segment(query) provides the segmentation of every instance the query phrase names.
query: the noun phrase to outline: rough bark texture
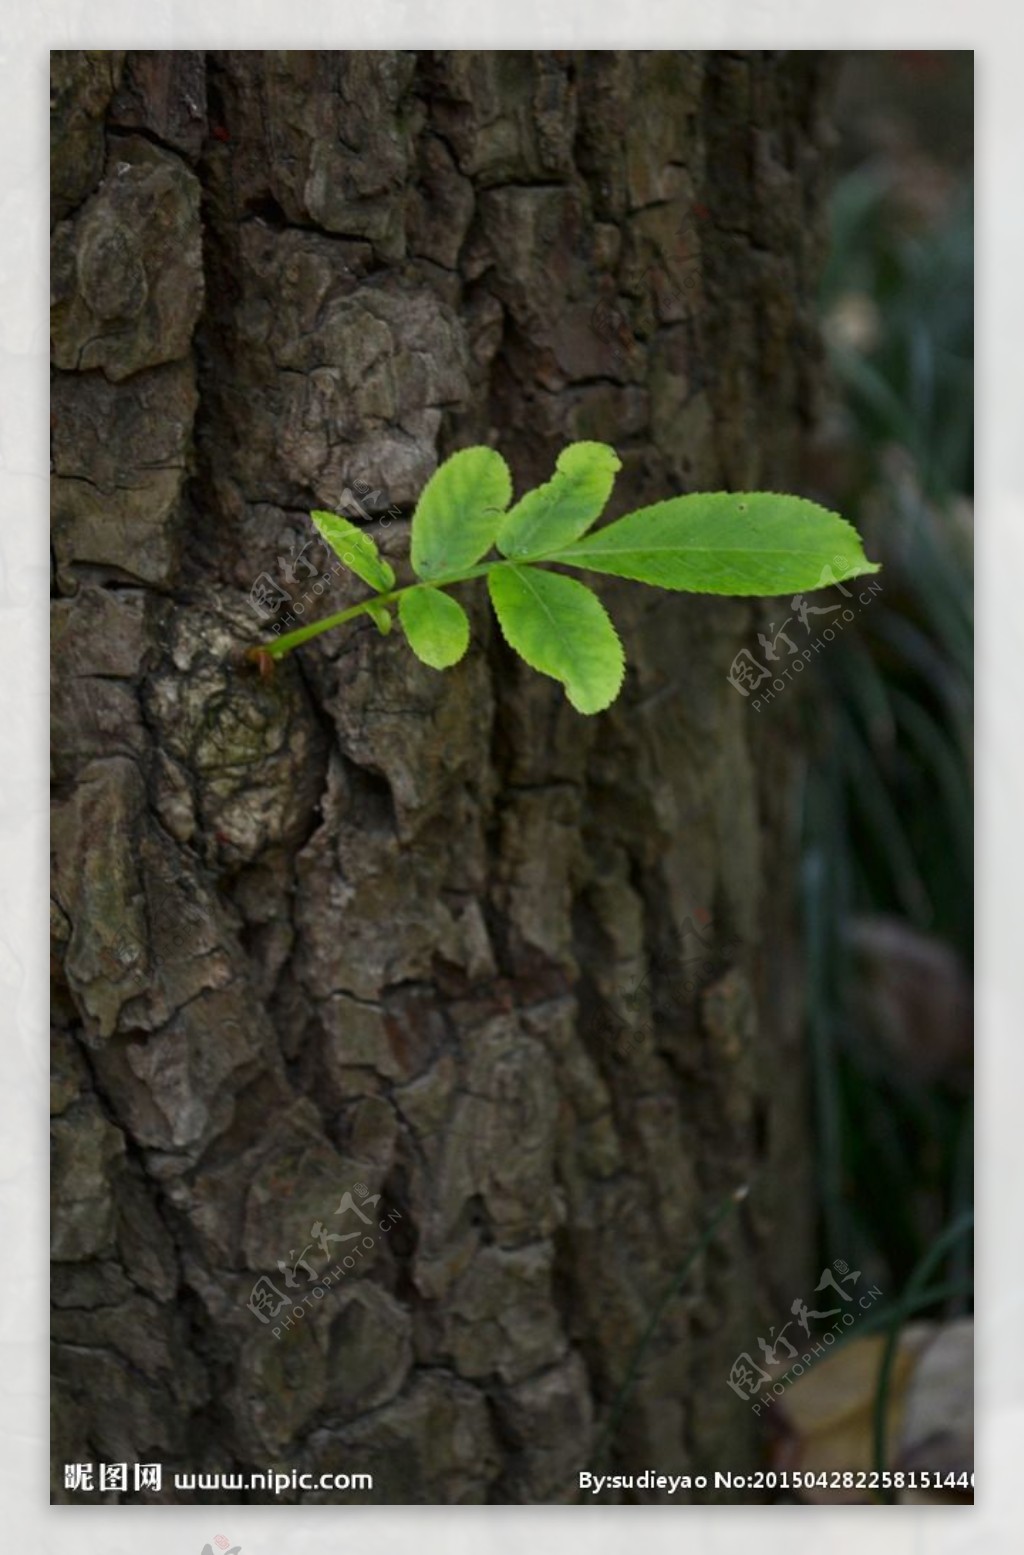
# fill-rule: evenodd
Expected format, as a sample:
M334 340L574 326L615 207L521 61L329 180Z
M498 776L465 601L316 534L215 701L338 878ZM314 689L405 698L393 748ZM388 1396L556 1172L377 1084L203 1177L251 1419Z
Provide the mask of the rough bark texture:
M359 597L338 578L316 599L307 515L362 480L406 514L436 462L459 445L491 441L510 459L519 488L546 478L559 447L579 436L612 441L624 457L613 512L686 489L791 485L817 378L812 293L821 251L823 65L813 55L72 53L53 56L55 717L54 1498L64 1462L163 1462L163 1487L121 1499L204 1499L173 1488L172 1471L372 1471L373 1493L292 1492L285 1501L568 1501L650 1316L712 1211L739 1181L756 1184L667 1313L623 1414L606 1467L686 1472L753 1463L765 1429L724 1383L732 1360L777 1318L806 1272L811 1217L792 897L791 752L769 747L725 674L752 629L751 607L614 584L602 588L628 649L628 686L610 713L588 720L504 649L479 588L469 591L475 643L461 666L438 675L365 622L317 640L265 681L240 667L242 650L268 633L249 600L262 573L315 615ZM364 1253L345 1271L346 1243L307 1253L316 1270L343 1270L277 1337L247 1304L261 1274L278 1285L319 1222L338 1235L365 1228L336 1205L379 1193ZM682 1004L659 998L665 966L701 910L732 949ZM601 1013L647 976L632 1018L655 1033L621 1059ZM379 530L393 559L407 551L407 518ZM291 1298L314 1289L300 1264Z

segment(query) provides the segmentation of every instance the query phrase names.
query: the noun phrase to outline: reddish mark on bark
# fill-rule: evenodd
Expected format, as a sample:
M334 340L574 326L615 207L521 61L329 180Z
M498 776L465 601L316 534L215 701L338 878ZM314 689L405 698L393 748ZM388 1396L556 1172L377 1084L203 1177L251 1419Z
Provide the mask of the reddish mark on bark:
M247 661L255 666L259 674L261 681L269 681L274 675L275 662L269 651L260 647L251 647L246 652L245 657Z
M696 217L701 220L707 220L710 214L708 207L702 203L696 203L693 208Z
M213 138L221 142L226 142L230 140L230 134L225 126L217 124L211 125L210 132Z

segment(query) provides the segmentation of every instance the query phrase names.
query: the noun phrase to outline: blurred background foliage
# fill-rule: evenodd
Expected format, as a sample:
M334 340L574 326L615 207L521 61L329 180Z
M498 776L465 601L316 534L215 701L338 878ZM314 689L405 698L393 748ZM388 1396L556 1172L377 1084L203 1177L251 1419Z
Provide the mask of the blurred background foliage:
M832 203L832 242L820 299L832 370L832 401L814 457L811 492L849 517L865 536L868 554L883 562L882 591L857 613L856 623L818 655L810 694L801 700L810 758L803 797L803 898L821 1200L821 1253L860 1268L897 1302L923 1263L932 1273L912 1315L939 1318L969 1309L970 1244L965 1215L972 1201L972 801L971 796L973 389L973 56L968 53L876 53L845 56L837 98L839 174Z

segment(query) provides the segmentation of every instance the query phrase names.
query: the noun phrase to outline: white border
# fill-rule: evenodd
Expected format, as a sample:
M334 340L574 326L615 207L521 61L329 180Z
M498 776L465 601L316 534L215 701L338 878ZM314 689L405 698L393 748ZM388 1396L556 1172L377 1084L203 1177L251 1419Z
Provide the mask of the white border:
M362 0L330 10L325 0L213 5L196 0L107 3L104 8L47 0L6 6L0 37L0 567L0 782L0 993L6 1082L0 1089L3 1338L0 1354L0 1489L5 1547L34 1555L194 1555L222 1528L249 1555L314 1555L357 1546L361 1555L419 1549L427 1555L519 1555L525 1539L540 1553L577 1539L591 1555L621 1555L624 1539L643 1538L645 1551L778 1552L791 1555L840 1555L867 1547L910 1555L951 1555L1018 1548L1024 1519L1017 1491L1024 1466L1024 1350L1016 1328L1022 1312L1022 1069L1023 914L1021 693L1024 556L1024 221L1022 161L1024 7L995 0L862 0L854 7L818 0L738 0L699 8L682 0L647 0L641 13L605 0L455 4L437 0ZM46 834L47 324L47 52L50 47L124 47L606 47L977 48L979 261L979 1000L981 1023L979 1163L980 1343L978 1505L976 1509L648 1508L48 1508L46 1333Z

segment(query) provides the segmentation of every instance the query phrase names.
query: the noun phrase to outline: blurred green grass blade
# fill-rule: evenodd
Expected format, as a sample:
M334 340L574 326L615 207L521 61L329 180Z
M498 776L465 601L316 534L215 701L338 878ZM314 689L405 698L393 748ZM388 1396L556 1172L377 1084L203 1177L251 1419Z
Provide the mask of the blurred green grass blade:
M898 1315L891 1328L880 1364L874 1408L874 1456L876 1469L882 1472L887 1471L888 1435L887 1417L892 1371L902 1324ZM927 1287L928 1282L951 1248L973 1228L973 1212L969 1211L956 1218L935 1241L913 1272L903 1296L903 1303L910 1306ZM884 1499L894 1500L893 1492L887 1492Z
M853 720L844 709L839 709L838 737L847 767L854 776L857 802L878 840L885 848L893 891L908 918L922 929L928 929L933 922L934 910L920 874L901 819L886 782Z

